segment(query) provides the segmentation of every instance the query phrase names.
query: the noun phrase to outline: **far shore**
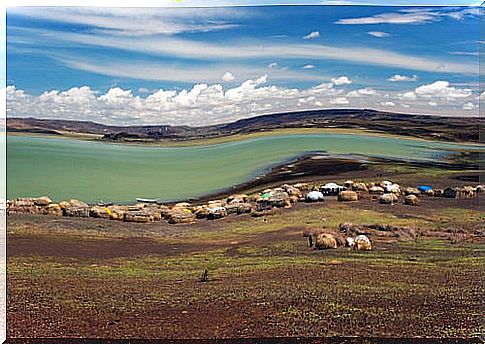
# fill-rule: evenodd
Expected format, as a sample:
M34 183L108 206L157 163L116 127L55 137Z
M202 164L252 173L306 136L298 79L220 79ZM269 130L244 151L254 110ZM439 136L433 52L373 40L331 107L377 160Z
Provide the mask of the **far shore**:
M280 128L249 133L237 134L200 139L184 139L155 141L141 140L125 141L103 140L101 135L85 133L63 132L59 131L59 135L43 133L15 132L7 132L7 136L19 136L48 138L73 139L113 144L134 145L138 145L160 147L181 147L204 146L214 145L240 141L247 139L281 135L327 134L359 135L389 138L397 138L425 142L448 142L444 140L434 139L425 139L421 137L395 134L365 129L327 128ZM484 144L471 141L453 142L473 146L480 147Z

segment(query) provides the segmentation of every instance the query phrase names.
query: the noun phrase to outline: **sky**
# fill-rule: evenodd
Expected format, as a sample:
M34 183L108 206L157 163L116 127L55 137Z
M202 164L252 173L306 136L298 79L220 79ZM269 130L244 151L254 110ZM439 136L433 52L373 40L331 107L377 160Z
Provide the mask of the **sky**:
M159 124L200 126L229 122L262 114L312 109L345 108L369 108L393 112L463 116L478 116L479 88L479 51L481 44L479 33L480 8L460 6L447 7L321 6L254 6L236 7L227 6L211 8L13 7L7 9L7 116L86 120L116 125Z

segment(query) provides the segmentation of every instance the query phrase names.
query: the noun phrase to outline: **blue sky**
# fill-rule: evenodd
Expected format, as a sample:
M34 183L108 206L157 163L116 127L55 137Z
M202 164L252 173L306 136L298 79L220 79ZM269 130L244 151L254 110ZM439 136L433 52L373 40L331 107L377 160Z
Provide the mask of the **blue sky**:
M7 10L7 115L94 120L115 124L163 123L196 125L226 122L265 113L306 109L340 107L369 107L388 111L447 115L476 116L478 112L479 86L478 81L479 23L480 13L478 7L288 6L259 6L255 7L188 8L168 8L18 7Z

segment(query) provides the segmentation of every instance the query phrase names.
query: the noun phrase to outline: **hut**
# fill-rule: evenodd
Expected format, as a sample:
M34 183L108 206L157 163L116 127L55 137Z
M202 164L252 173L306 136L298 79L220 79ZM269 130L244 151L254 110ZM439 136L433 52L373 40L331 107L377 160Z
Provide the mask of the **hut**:
M306 194L305 198L307 202L313 202L324 201L324 196L322 192L316 191L311 191Z
M354 191L342 191L338 196L338 201L343 202L348 202L357 201L358 199L358 194Z
M343 191L347 189L343 186L339 185L335 183L327 183L327 184L320 186L319 190L323 195L330 196L335 196L339 194L342 190Z

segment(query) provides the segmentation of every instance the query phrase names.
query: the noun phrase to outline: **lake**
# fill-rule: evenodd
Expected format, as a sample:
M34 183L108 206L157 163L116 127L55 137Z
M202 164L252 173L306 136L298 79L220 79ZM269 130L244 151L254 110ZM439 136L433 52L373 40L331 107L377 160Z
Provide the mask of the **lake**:
M154 198L165 200L184 199L199 196L250 180L274 165L311 151L325 152L329 154L352 154L413 160L438 160L448 151L459 149L477 148L472 146L396 138L345 134L297 134L291 135L274 135L214 145L183 147L160 147L105 143L63 138L12 136L7 137L7 198L28 197L47 195L57 201L74 198L89 202L134 202L137 197Z

